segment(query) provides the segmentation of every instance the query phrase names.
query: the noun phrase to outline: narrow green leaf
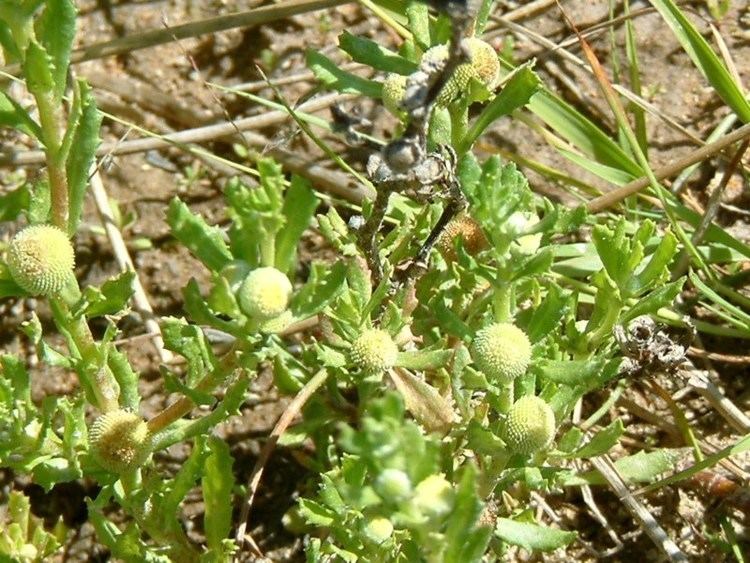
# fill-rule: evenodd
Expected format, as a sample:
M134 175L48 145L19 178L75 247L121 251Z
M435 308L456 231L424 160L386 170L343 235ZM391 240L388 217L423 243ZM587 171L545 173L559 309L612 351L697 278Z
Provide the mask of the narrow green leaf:
M427 4L419 0L406 0L405 5L405 11L408 19L409 29L412 32L414 40L422 51L427 50L432 44L430 34L430 29L429 14Z
M703 74L726 104L746 123L750 122L750 104L743 93L741 86L736 83L731 74L709 44L683 12L672 0L653 0L652 4L662 16L671 29L686 52L690 57L695 65Z
M681 279L659 287L651 292L645 297L637 301L634 306L627 310L623 315L621 321L625 322L641 315L651 314L655 313L663 307L669 307L682 290L684 283L684 279Z
M12 99L4 92L0 92L0 126L4 126L20 130L26 134L41 140L42 135L41 128L32 118L25 109Z
M176 197L171 202L167 214L167 219L173 235L183 244L202 262L210 269L218 272L232 260L232 256L219 228L208 225L203 218L192 213L187 206Z
M53 64L53 80L55 85L54 92L56 99L60 100L64 94L73 41L75 36L77 11L73 0L46 0L46 7L37 25L37 35L49 54Z
M234 477L232 472L233 458L225 441L215 437L209 437L208 445L211 452L205 462L202 486L204 505L204 528L208 547L219 552L222 548L222 543L229 535L232 519L232 491L234 484Z
M435 369L445 366L453 354L453 350L438 349L436 350L427 350L409 351L399 352L398 359L396 365L407 369L418 370L426 370Z
M276 245L275 265L278 270L289 273L294 265L301 236L309 226L319 202L308 181L300 176L294 175L285 196L282 212L287 221L284 228L280 230L276 237Z
M12 221L18 218L22 210L28 207L30 200L30 195L28 185L23 185L1 196L0 197L0 222Z
M344 93L361 94L373 98L380 99L382 88L381 84L375 81L359 77L351 73L342 70L332 61L322 54L313 50L307 50L306 55L306 61L308 66L313 72L319 80L327 86Z
M545 88L541 86L539 91L529 101L529 109L538 116L557 133L575 146L585 154L610 167L621 170L629 174L634 178L643 176L642 170L623 149L595 124L571 106Z
M87 286L84 290L80 302L74 307L73 314L77 316L83 314L90 318L116 313L124 310L134 291L133 285L136 275L131 271L127 271L114 278L107 281L99 288L92 286Z
M608 426L598 432L585 444L565 457L585 459L607 453L618 441L624 432L624 426L621 420L617 419Z
M77 81L78 94L81 105L81 112L79 121L72 139L72 146L76 148L69 153L66 165L66 169L68 177L69 199L69 220L68 231L71 235L76 232L82 213L85 194L87 189L90 170L100 141L99 134L102 117L96 107L96 103L89 87L84 80Z
M517 109L527 104L539 87L539 79L529 64L515 69L511 74L501 92L488 104L484 108L479 116L473 123L457 148L457 153L460 155L468 151L481 134L493 123L502 116L508 115Z
M339 46L352 57L354 61L367 65L375 69L385 72L395 73L403 75L409 75L417 69L417 65L373 41L362 37L353 35L345 30L339 37Z
M480 561L491 536L491 532L488 528L477 525L483 509L482 503L478 500L475 485L477 477L477 469L472 465L466 465L461 473L456 489L456 501L445 531L446 550L442 559L443 563L472 563Z
M330 268L325 277L312 279L295 295L290 306L296 318L306 318L316 314L323 310L339 293L343 289L346 276L346 265L342 260Z
M552 551L567 545L576 539L578 533L564 531L551 528L534 523L516 521L506 518L498 518L495 529L495 536L508 543L519 546L530 551Z
M23 67L23 71L29 91L36 95L46 95L53 91L55 84L52 72L52 61L44 47L37 42L32 40L27 47Z

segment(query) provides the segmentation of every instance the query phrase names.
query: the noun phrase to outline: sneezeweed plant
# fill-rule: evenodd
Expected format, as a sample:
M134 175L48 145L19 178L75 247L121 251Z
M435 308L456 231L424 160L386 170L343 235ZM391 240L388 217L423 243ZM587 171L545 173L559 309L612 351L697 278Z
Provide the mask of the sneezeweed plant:
M0 356L0 462L44 487L85 477L96 481L101 490L88 504L90 521L114 557L127 561L227 561L241 548L230 538L235 487L230 449L212 430L235 415L245 399L248 383L262 366L272 366L275 384L282 393L311 392L300 423L283 440L314 444L307 493L284 520L307 533L308 560L465 562L504 557L509 549L552 550L572 542L576 535L536 522L527 502L530 491L548 492L596 481L569 463L608 452L625 430L619 420L589 435L571 424L571 413L584 394L604 388L618 377L621 353L612 335L616 327L670 305L681 289L681 281L667 282L677 239L653 223L607 222L554 203L533 193L521 171L495 157L480 161L471 151L474 142L496 119L526 105L539 83L529 67L509 74L490 45L480 39L490 1L473 18L455 2L449 12L431 14L424 4L407 0L396 15L411 35L396 53L345 32L339 44L354 59L382 73L382 80L366 80L341 70L319 53L309 52L308 63L324 85L373 98L395 115L394 136L367 166L379 195L347 224L342 206L323 206L309 183L267 159L257 160L257 187L234 178L224 189L229 228L213 227L175 198L166 217L173 234L208 270L210 282L203 288L194 279L184 288L185 318L161 319L165 347L184 359L184 369L161 366L165 389L179 398L147 421L139 412L138 374L114 343L132 292L132 271L94 287L79 287L74 275L74 246L88 174L98 140L99 117L86 84L67 84L76 9L70 0L52 0L13 7L0 2L0 35L6 61L19 62L39 119L3 94L4 123L37 140L47 156L47 178L3 198L4 217L18 217L20 226L6 249L1 288L4 296L48 298L53 320L67 347L58 349L47 343L41 322L33 313L22 328L45 364L77 373L81 393L31 401L31 374L19 357ZM50 534L30 524L23 497L13 494L13 522L0 540L0 552L11 557L47 556L57 547ZM180 521L180 504L198 486L204 500L203 544L190 539ZM299 242L311 225L325 237L336 257L299 265ZM162 468L153 455L177 443L189 443L191 454L175 475ZM638 472L621 469L625 479L647 481L669 467L662 455L638 458ZM568 242L583 227L592 228L591 244ZM206 334L220 335L230 350L218 353ZM107 325L98 340L88 326L93 318ZM105 515L116 506L123 512L122 524L114 524ZM286 334L315 325L289 347ZM188 416L198 404L206 408L199 417ZM593 429L605 410L586 422Z

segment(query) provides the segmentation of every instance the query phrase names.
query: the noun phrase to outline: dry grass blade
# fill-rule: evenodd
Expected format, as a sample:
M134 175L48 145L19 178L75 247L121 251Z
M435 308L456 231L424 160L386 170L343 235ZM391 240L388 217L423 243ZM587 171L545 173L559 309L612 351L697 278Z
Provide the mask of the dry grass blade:
M206 126L189 129L166 135L157 135L153 138L135 139L130 141L105 143L100 146L96 156L129 154L166 148L171 146L210 141L235 135L240 131L257 129L279 124L291 118L286 111L272 111L230 122L226 121ZM35 150L18 153L7 154L0 158L0 165L17 166L24 166L34 164L40 164L44 162L44 152ZM296 110L311 112L326 108L332 104L349 98L351 95L334 93L323 96L303 103ZM264 146L268 142L263 136L257 138L264 139Z
M736 143L750 137L750 124L747 124L715 141L698 149L668 165L653 171L654 177L658 180L668 178L678 173L682 170L715 155ZM588 212L596 213L607 209L650 185L650 179L644 176L592 200L587 205Z
M79 48L73 51L70 63L76 63L130 52L191 37L195 37L239 27L256 26L292 16L345 4L351 0L292 0L260 7L248 11L209 18L164 29L156 29ZM17 74L20 68L16 65L10 65L1 71L10 74Z
M106 233L111 245L120 270L137 272L131 257L121 233L115 222L114 217L105 188L98 170L94 168L90 181L92 195ZM147 331L153 335L152 340L162 362L169 363L173 358L171 352L165 349L160 327L157 321L152 317L153 311L148 296L136 272L133 284L133 301L138 310L145 312L148 316L144 321Z
M239 561L239 556L247 538L246 530L252 507L253 501L263 474L264 467L274 450L279 439L310 398L327 380L329 373L325 370L321 370L308 381L289 404L279 418L270 435L252 471L248 486L248 491L244 501L235 538L239 549L238 555L235 557L235 561Z
M608 455L591 458L592 464L601 474L633 517L641 526L652 540L664 553L670 562L689 562L688 558L671 539L646 508L635 499L618 472Z

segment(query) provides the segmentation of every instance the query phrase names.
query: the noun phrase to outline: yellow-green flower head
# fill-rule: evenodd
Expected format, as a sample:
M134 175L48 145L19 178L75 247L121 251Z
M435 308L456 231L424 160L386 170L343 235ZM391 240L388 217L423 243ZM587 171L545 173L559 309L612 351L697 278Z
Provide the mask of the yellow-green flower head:
M272 267L261 267L250 272L244 280L239 290L239 301L240 307L245 314L256 320L269 320L280 316L287 308L293 292L292 284L284 273Z
M553 440L556 428L554 413L548 404L542 399L536 396L524 396L514 403L508 412L502 436L508 447L514 452L528 455L546 448Z
M393 367L396 363L398 356L398 348L394 341L386 331L379 329L367 329L362 332L352 344L350 352L351 361L357 366L360 366L364 372L373 374L385 371Z
M381 472L375 482L375 489L380 496L385 500L392 502L398 502L405 499L411 495L412 489L411 481L408 475L402 470L392 468L388 468Z
M390 538L394 529L393 525L388 518L381 517L376 517L366 524L364 531L367 537L376 544L381 544Z
M395 116L401 118L406 113L400 106L404 97L407 79L405 76L393 73L388 75L383 83L382 92L382 100L385 107L389 112Z
M511 323L494 323L478 331L472 343L471 352L475 365L494 383L508 383L525 373L531 359L532 348L528 336L520 329Z
M472 79L476 79L488 90L492 90L495 86L499 77L500 67L499 60L492 46L477 38L467 38L463 40L463 44L470 54L470 61L459 65L438 96L436 102L439 107L444 107L448 105L467 89ZM439 45L429 49L422 57L430 61L441 61L448 59L449 51L447 45Z
M120 473L140 467L145 461L149 454L149 448L150 436L146 422L137 414L121 410L115 410L101 416L94 422L89 431L89 442L93 456L102 467L113 473Z
M434 519L440 518L448 514L453 508L455 500L455 492L453 486L449 483L441 473L440 475L432 475L421 481L415 488L415 493L413 499L413 504L421 513L429 518Z
M28 293L38 296L54 296L62 290L74 267L75 258L73 247L65 232L53 225L33 225L24 229L14 236L9 245L7 260L10 272L15 282Z

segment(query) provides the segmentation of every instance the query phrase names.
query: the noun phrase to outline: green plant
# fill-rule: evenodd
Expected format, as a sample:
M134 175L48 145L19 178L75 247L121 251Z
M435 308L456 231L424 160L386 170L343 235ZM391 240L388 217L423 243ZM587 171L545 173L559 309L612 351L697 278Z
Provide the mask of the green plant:
M161 366L165 389L179 398L148 420L140 415L139 375L114 342L133 291L134 272L126 272L96 287L79 287L74 275L74 237L79 228L86 185L99 138L100 117L85 81L67 82L76 15L72 0L19 2L0 2L0 37L6 61L18 63L40 118L4 93L0 98L0 123L32 138L45 152L47 176L2 197L3 217L29 223L9 243L0 277L3 297L42 296L49 302L53 324L66 345L50 344L50 329L33 312L21 328L44 364L76 372L81 393L32 401L30 372L18 356L0 355L0 464L46 488L81 478L95 480L100 492L87 502L90 522L114 558L126 561L229 561L245 541L232 539L232 508L238 500L230 448L213 430L237 414L254 374L268 366L279 393L291 395L302 420L281 441L310 445L305 493L284 521L307 533L307 560L467 562L504 559L512 548L549 552L574 542L577 534L537 521L528 501L531 494L603 483L600 473L585 471L579 461L606 456L626 430L620 420L604 421L619 392L612 384L631 374L651 375L655 368L629 332L630 323L647 314L664 323L685 324L673 304L686 282L674 259L681 249L709 281L716 276L684 230L697 234L696 218L657 183L638 140L612 99L624 147L550 92L528 64L517 68L480 38L493 2L485 0L475 16L449 2L449 10L432 12L419 1L366 3L405 37L397 53L346 31L340 37L341 50L383 77L369 80L343 70L320 52L308 51L306 61L323 86L380 101L395 118L393 137L382 142L348 127L350 138L383 148L373 152L366 170L377 195L353 212L327 196L324 205L306 178L286 174L272 158L255 159L256 187L232 178L223 190L228 229L210 225L176 197L166 212L172 234L206 269L206 286L192 279L183 292L185 316L159 319L165 347L184 360L184 367ZM621 214L590 214L586 206L568 207L534 193L518 167L495 156L480 160L472 148L497 119L533 111L575 149L565 155L620 185L644 173L661 205L661 214L632 207ZM0 539L0 554L30 560L51 556L60 540L33 523L25 497L13 492L8 501L11 522ZM748 102L702 38L670 1L655 2L730 106L745 120ZM689 280L733 325L698 325L707 331L750 335L742 294L718 283L716 292L691 271ZM674 451L659 449L622 458L613 464L626 482L650 482L674 465ZM202 494L204 543L191 540L181 522L181 504L196 487ZM300 241L312 225L334 252L325 259L300 261ZM156 454L176 444L189 444L190 455L176 473L161 465ZM750 256L748 248L706 224L704 234L740 256ZM585 396L598 403L586 421L577 416ZM231 344L223 353L210 346L209 330ZM286 106L300 124L321 123ZM113 508L122 512L117 525L106 517ZM187 185L199 174L189 170Z

